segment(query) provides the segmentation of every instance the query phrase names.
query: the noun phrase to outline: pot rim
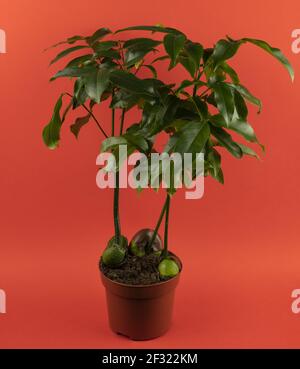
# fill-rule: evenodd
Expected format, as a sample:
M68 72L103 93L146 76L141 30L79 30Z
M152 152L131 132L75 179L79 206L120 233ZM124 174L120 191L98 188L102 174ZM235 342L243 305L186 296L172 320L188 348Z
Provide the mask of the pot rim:
M162 286L160 285L166 284L179 278L181 274L183 267L183 266L182 262L178 256L171 252L169 253L172 254L177 258L180 263L180 269L179 273L175 276L167 280L155 283L145 285L139 284L135 285L118 282L111 279L106 276L100 268L99 267L101 275L101 276L110 282L116 285L118 285L122 287L139 288L148 288L158 286Z

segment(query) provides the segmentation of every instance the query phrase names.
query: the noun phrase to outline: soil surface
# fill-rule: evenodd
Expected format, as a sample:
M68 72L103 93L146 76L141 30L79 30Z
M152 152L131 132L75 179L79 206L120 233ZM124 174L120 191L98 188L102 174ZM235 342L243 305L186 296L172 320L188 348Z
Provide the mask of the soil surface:
M158 265L160 260L159 256L152 254L141 257L133 256L128 254L123 263L119 267L115 268L111 268L102 263L100 259L100 268L104 275L110 279L120 283L128 284L133 285L147 285L160 282L161 281L158 270Z

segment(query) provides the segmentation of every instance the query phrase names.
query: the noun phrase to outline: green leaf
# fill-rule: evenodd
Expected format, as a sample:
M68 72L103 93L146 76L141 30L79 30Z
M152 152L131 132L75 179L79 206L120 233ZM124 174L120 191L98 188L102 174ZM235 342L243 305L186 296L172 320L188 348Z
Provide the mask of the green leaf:
M182 32L176 29L168 27L156 26L145 26L141 25L143 26L134 26L121 29L116 31L115 33L117 33L126 31L135 30L148 31L165 33L178 34L183 34Z
M200 87L201 86L205 86L206 84L205 82L201 81L197 81L183 80L179 86L176 90L175 93L178 94L186 88L195 85Z
M130 67L131 66L137 63L143 59L147 53L148 53L154 50L156 46L160 45L162 41L158 41L148 38L134 38L136 39L131 39L125 42L123 47L127 50L125 54L125 61L126 65Z
M144 50L138 50L130 49L125 52L125 63L126 67L131 67L140 62L147 54L148 53L152 51L152 49Z
M248 115L248 109L246 104L241 94L236 90L234 90L234 102L236 111L238 115L242 120L246 120Z
M292 81L294 80L294 72L293 68L287 59L280 50L280 49L272 47L266 42L262 40L255 39L249 38L244 38L240 41L244 42L248 42L253 44L259 47L267 52L277 59L287 70L290 76Z
M186 123L182 125L181 129L171 137L164 151L170 152L170 151L179 153L183 155L185 153L200 153L203 149L208 139L210 134L210 130L209 126L206 122L192 121L186 121Z
M161 41L154 40L150 38L133 38L135 39L130 39L124 42L124 48L127 49L140 49L140 50L144 49L148 50L150 49L154 49L154 48L162 43Z
M115 41L103 41L101 42L97 42L92 45L93 50L96 52L105 51L103 50L108 50L118 45L119 44Z
M98 50L96 53L97 56L103 58L110 58L115 59L117 60L121 58L119 51L114 49L110 49L108 50Z
M225 127L234 131L241 135L247 140L251 142L254 142L258 143L258 141L254 131L252 127L248 122L238 119L234 119L227 125L223 117L219 114L210 117L210 120L213 125L217 127Z
M110 108L116 109L119 108L128 110L134 106L138 104L141 99L140 96L126 90L120 89L122 90L117 91L112 98L111 105L110 103Z
M234 69L225 62L220 65L220 66L225 73L228 74L234 84L238 84L240 83L238 75Z
M71 67L67 67L60 71L55 74L55 75L49 80L52 81L58 78L65 77L78 77L86 75L92 72L96 68L93 66L85 66L81 67L73 66L69 66Z
M142 137L139 133L135 134L125 133L123 136L127 141L139 150L143 152L146 152L148 149L148 144L144 137Z
M89 74L84 77L85 89L88 96L93 100L98 103L100 103L100 100L103 93L107 88L109 84L109 77L110 71L106 68L95 68L93 72Z
M49 124L44 127L42 135L45 144L49 149L53 149L57 148L60 138L60 131L62 123L61 117L60 116L60 112L62 105L62 95L61 94L54 108L53 114Z
M211 56L211 59L216 67L223 62L228 59L234 56L241 44L241 42L239 41L231 41L223 39L220 39L216 44L214 48L213 52Z
M216 82L212 84L212 87L214 91L214 95L217 106L218 109L223 116L227 124L231 121L234 111L234 103L233 94L231 88L226 83L222 82Z
M174 67L176 64L176 59L179 54L182 50L183 49L186 38L183 34L167 34L164 38L164 46L166 51L170 57L171 59L171 67Z
M258 113L260 112L262 108L262 104L260 100L250 93L248 89L245 87L239 84L238 85L229 83L228 86L229 86L237 91L247 100L253 104L259 107L259 109Z
M86 38L86 39L89 44L89 45L93 45L94 43L100 39L101 39L108 34L113 33L107 28L100 28L91 36Z
M85 37L77 35L70 37L66 40L62 41L61 41L49 47L50 48L45 49L45 51L51 48L54 48L60 45L65 44L73 44L78 41L82 41L85 40Z
M76 109L78 106L83 105L88 98L88 96L85 90L85 88L83 80L80 78L78 78L75 83L74 85L73 102L73 109Z
M193 103L195 108L195 110L199 116L201 120L203 120L207 118L208 112L208 107L206 103L198 96L195 96L190 98L190 99Z
M243 153L240 147L237 143L233 141L231 135L226 132L223 128L217 127L210 125L210 129L213 136L217 139L219 143L229 151L233 156L237 158L241 158L243 154Z
M260 158L256 152L252 149L247 146L240 143L238 143L238 145L241 149L243 153L243 154L254 157L258 159L260 159Z
M87 54L85 55L84 55L77 57L73 59L67 64L66 68L75 66L77 67L81 65L85 62L91 60L93 58L93 54Z
M64 50L57 55L50 63L51 66L53 64L62 58L68 55L73 52L84 48L88 48L88 46L84 46L80 45L79 46L75 46Z
M193 79L194 77L196 72L196 68L194 63L189 57L180 55L178 58L178 62L184 67L191 76ZM174 66L176 64L176 60L174 65L173 66L172 61L170 65L171 67Z
M102 142L101 149L102 152L105 152L115 147L123 144L127 144L127 141L125 137L121 136L113 136L106 139Z
M75 120L75 123L70 126L71 133L72 132L75 136L77 139L79 134L79 133L82 127L88 123L90 118L90 114L87 115L83 117L80 117Z
M140 79L133 74L123 71L119 70L115 70L110 73L110 81L114 84L124 89L132 92L137 94L153 96L153 92L149 88L149 83L145 82L144 80Z
M222 184L224 184L224 178L223 173L221 167L221 155L212 147L208 147L205 151L205 161L206 167L210 175L215 179Z
M185 45L184 50L194 63L195 64L195 68L198 69L200 66L200 62L203 55L203 46L199 43L195 43L189 40Z

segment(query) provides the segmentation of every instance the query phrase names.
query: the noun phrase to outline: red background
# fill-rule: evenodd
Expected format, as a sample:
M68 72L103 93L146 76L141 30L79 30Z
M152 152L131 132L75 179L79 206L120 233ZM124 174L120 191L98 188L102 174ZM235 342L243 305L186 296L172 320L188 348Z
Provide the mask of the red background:
M7 315L0 314L0 347L108 347L112 348L189 347L300 347L300 316L291 312L291 290L300 288L299 211L300 184L299 169L299 100L300 84L298 63L300 56L291 53L291 31L300 27L300 5L298 0L280 2L255 0L250 2L235 0L207 2L194 0L186 1L99 1L95 0L7 1L0 0L0 27L7 33L7 54L0 54L0 79L1 83L0 186L0 287L7 292ZM207 47L228 33L232 38L248 37L261 38L282 49L295 66L296 80L292 85L287 73L278 62L253 46L243 46L234 63L241 76L242 83L263 100L264 109L260 115L252 114L252 122L267 150L261 162L248 158L239 161L224 152L225 187L208 178L203 200L186 202L182 191L174 197L171 210L170 242L172 250L179 254L185 264L181 282L178 288L173 326L166 336L147 342L133 342L112 333L108 328L104 292L97 267L98 259L112 231L112 190L99 191L95 183L96 170L95 161L101 138L92 124L84 129L77 143L68 130L69 120L63 130L61 147L53 152L43 147L41 129L49 120L53 106L62 88L70 86L67 80L49 84L48 79L56 69L46 67L56 51L43 53L43 48L74 34L90 34L99 27L106 26L114 29L143 23L148 24L160 23L182 29L190 38L201 42ZM133 190L122 190L121 209L123 232L130 238L137 229L155 225L164 196L147 190L139 198ZM99 117L108 130L109 124L107 110L100 108ZM185 72L178 68L176 78L184 78Z

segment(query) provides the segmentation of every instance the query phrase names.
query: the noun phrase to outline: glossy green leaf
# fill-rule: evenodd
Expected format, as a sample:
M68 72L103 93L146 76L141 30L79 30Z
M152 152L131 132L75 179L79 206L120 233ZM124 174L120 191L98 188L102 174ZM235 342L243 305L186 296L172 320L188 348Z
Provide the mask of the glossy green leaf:
M81 67L75 66L69 66L58 72L49 80L52 81L58 78L65 77L78 77L90 74L91 72L92 74L95 69L95 67L93 66L85 66Z
M109 78L110 72L108 69L104 68L95 68L93 72L89 74L84 77L85 89L88 96L93 100L98 103L100 103L100 100L103 93L108 87L110 81Z
M206 165L205 166L211 176L219 182L223 184L224 184L224 178L223 173L221 167L221 155L212 147L208 147L205 151L205 161Z
M126 90L132 91L133 93L152 96L153 92L149 90L149 83L145 82L144 80L140 79L133 74L123 71L119 70L115 70L110 73L110 81L114 84Z
M183 34L167 34L164 38L164 46L166 51L170 57L171 59L171 67L175 66L176 64L176 59L179 54L182 50L183 49L186 38Z
M73 44L77 42L77 41L81 41L85 40L85 38L84 36L76 35L75 36L69 37L67 40L61 41L51 46L45 50L45 51L51 48L54 48L61 45L66 44Z
M143 26L134 26L121 29L116 31L115 33L116 33L133 30L147 31L156 32L166 33L177 34L182 34L182 32L176 29L168 27L156 26L145 26L141 25Z
M42 134L44 143L49 149L53 149L57 148L60 138L60 131L62 123L62 120L60 116L60 112L62 105L62 96L64 95L61 95L55 105L52 117L48 125L45 126Z
M151 49L145 50L138 50L130 49L125 52L125 63L126 67L131 67L143 60L144 57L151 51L152 51Z
M70 61L66 66L66 68L76 66L74 67L79 67L81 65L85 62L91 60L93 58L93 54L87 54L75 58Z
M82 127L88 123L90 119L90 114L86 115L87 116L77 118L74 123L70 127L71 132L75 135L76 138L78 138L79 133Z
M192 59L188 58L190 57L180 55L177 60L187 71L191 76L193 78L194 78L196 71L196 67ZM173 62L171 62L171 67L175 65L176 64L176 60L173 64Z
M243 154L254 157L258 159L260 159L259 155L252 149L249 147L243 144L239 143L238 144L241 149L243 153Z
M109 137L102 142L101 147L101 151L104 152L105 152L112 149L113 148L120 145L124 145L127 144L127 141L125 137L121 136L111 136L113 137Z
M72 98L73 104L73 109L76 109L78 106L83 105L88 98L88 96L85 90L85 88L83 80L80 78L78 78L75 82L74 86L73 99Z
M149 50L149 49L153 49L162 43L161 41L150 39L152 38L133 38L135 39L130 39L124 42L124 48L127 49L140 49L140 50L144 49Z
M88 48L88 46L78 45L64 50L57 55L50 63L51 66L53 64L62 58L76 51L86 48Z
M131 39L125 42L124 44L124 48L127 49L125 53L125 61L126 65L130 67L131 66L137 63L143 59L147 53L148 53L154 50L156 46L160 45L162 41L157 41L152 39L146 38L134 38L136 39Z
M220 39L216 44L214 48L213 52L211 56L211 59L216 67L223 62L228 59L234 56L241 44L241 42L239 41L231 41L223 39Z
M208 112L208 107L205 101L204 101L198 96L195 96L190 98L190 99L193 103L195 108L195 110L198 114L201 120L205 120L207 118Z
M186 88L190 87L195 85L199 87L201 86L205 86L206 84L205 82L201 81L195 81L187 80L183 80L179 86L176 90L175 93L178 94Z
M210 134L210 130L209 126L206 122L192 121L187 121L183 124L181 129L171 137L167 145L164 150L168 152L176 152L181 154L188 153L201 153L208 139Z
M115 59L117 60L121 58L120 54L118 50L112 49L104 50L104 49L102 50L98 50L96 53L97 56L103 58L108 58Z
M229 76L234 84L238 84L240 83L239 78L235 70L225 62L220 65L220 66L225 73Z
M200 43L196 43L189 40L185 45L184 50L185 52L195 65L196 70L199 69L200 65L200 62L203 55L203 47Z
M90 46L91 45L92 45L100 39L101 39L108 34L112 33L111 32L108 28L101 28L94 32L95 33L91 36L86 38L86 39Z
M110 108L116 109L119 108L128 110L132 108L133 106L137 105L140 100L141 99L139 95L134 94L131 92L126 90L120 89L122 90L117 91L112 98L111 105L110 103Z
M242 96L237 90L234 90L234 103L236 111L236 112L238 115L242 120L246 120L248 115L248 109L243 97Z
M118 45L117 41L100 41L102 42L97 42L92 45L93 50L96 52L112 49L114 47Z
M238 85L234 84L228 84L228 86L229 86L237 91L247 100L253 104L259 107L259 111L257 112L260 112L262 108L262 104L260 100L250 93L248 89L245 87L239 84Z
M229 151L233 156L237 158L241 158L243 154L243 153L240 147L237 143L233 141L231 135L226 132L223 128L217 127L210 125L210 129L213 136L217 139L219 143Z
M214 91L214 97L218 108L220 112L223 116L227 124L231 121L234 111L234 100L232 91L230 87L226 83L222 82L217 82L212 85L212 87Z
M148 149L148 144L145 138L141 136L141 135L138 131L136 134L130 133L125 133L123 136L128 142L138 149L143 152L146 152Z
M211 116L210 119L211 123L215 125L217 127L224 127L232 130L243 136L245 139L251 142L255 142L258 143L258 141L254 131L251 125L246 121L245 121L238 119L234 119L228 124L227 125L223 117L219 114L217 115Z
M266 42L262 40L249 38L244 38L240 41L244 42L248 42L253 44L259 47L267 52L277 59L287 70L293 82L294 78L294 72L293 68L287 59L283 54L280 49L272 47Z

